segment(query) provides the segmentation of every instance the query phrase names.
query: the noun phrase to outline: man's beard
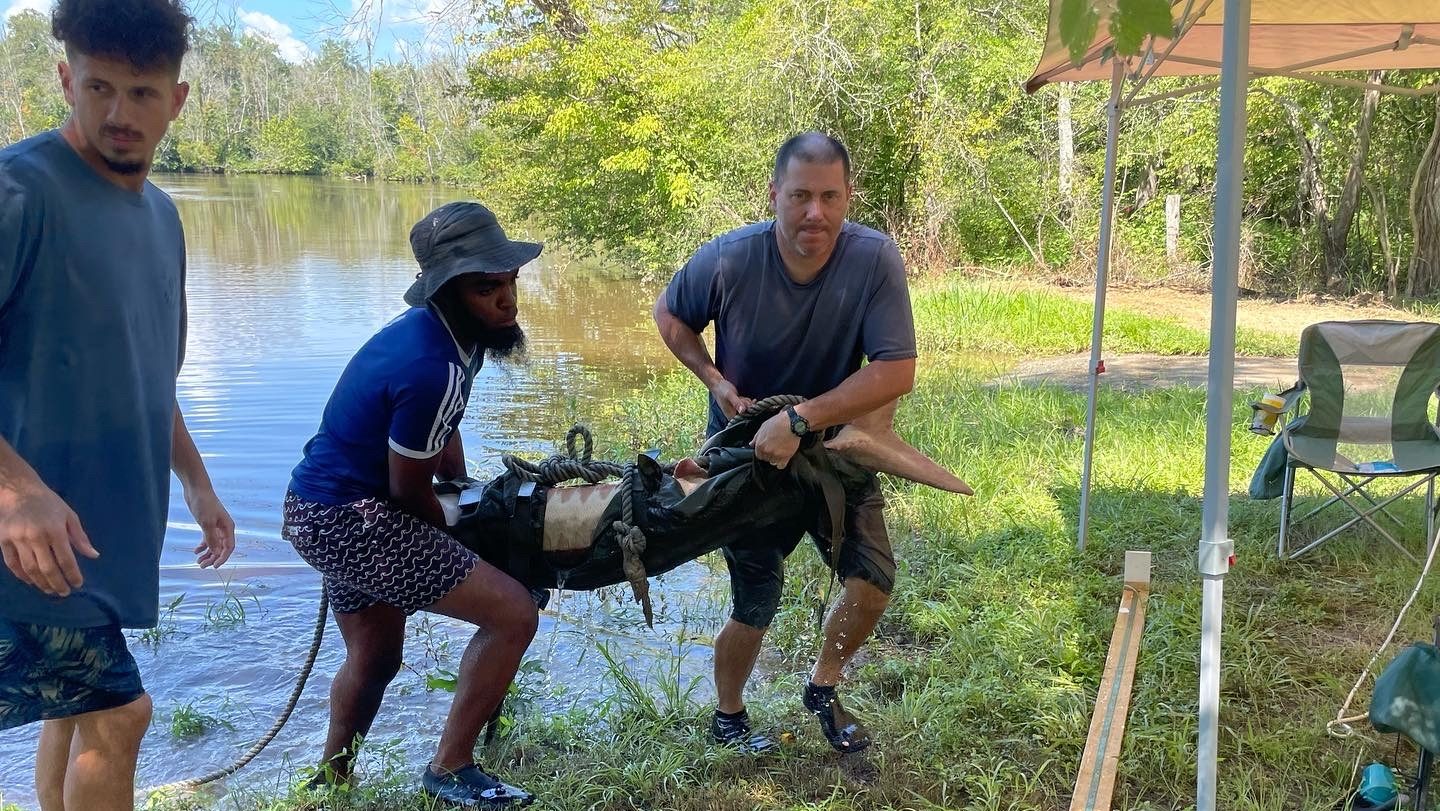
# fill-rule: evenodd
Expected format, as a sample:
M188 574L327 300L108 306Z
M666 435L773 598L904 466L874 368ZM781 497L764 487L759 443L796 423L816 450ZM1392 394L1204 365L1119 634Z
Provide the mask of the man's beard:
M490 360L500 361L523 358L526 347L526 338L523 330L517 323L503 328L482 330L477 341Z
M108 168L117 174L129 176L143 173L147 167L146 161L118 161L110 158L102 153L100 156Z
M111 158L102 151L97 149L102 160L111 171L121 175L134 175L142 173L147 169L148 160L120 159ZM135 139L141 138L140 132L107 124L103 126L100 131L101 138L109 136L125 137Z

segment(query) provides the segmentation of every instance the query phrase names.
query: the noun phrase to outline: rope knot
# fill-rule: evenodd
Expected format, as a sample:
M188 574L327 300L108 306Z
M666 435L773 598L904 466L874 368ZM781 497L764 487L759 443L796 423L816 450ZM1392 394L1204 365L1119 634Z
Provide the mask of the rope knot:
M649 596L648 576L641 558L646 548L647 540L642 530L622 520L613 522L612 527L616 533L622 554L622 562L623 570L637 602L641 605L646 621L647 627L653 628L653 610Z

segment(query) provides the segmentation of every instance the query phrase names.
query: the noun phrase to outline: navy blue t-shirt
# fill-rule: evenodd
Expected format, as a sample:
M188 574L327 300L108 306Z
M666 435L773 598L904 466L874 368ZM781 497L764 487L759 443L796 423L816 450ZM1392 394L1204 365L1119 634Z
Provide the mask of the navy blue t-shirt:
M0 614L14 621L65 627L152 627L157 620L159 562L168 511L170 454L178 360L183 343L184 238L177 212L169 196L148 182L139 193L120 188L99 175L53 130L0 150L0 435L75 512L100 557L92 560L76 554L85 584L66 598L49 597L0 566Z
M473 382L484 358L476 348L462 349L438 312L427 308L411 308L376 333L358 350L341 375L324 410L319 431L304 447L304 457L293 471L289 489L304 500L330 505L341 505L368 498L389 498L389 450L414 459L427 459L440 452L462 418Z
M915 358L917 354L912 313L902 259L893 240L880 232L846 220L832 254L817 278L799 285L785 271L771 220L736 229L705 244L673 277L664 296L668 310L697 333L715 323L715 365L741 396L757 399L782 394L816 397L831 390L860 368L862 360L881 361ZM712 396L707 434L723 429L726 420Z

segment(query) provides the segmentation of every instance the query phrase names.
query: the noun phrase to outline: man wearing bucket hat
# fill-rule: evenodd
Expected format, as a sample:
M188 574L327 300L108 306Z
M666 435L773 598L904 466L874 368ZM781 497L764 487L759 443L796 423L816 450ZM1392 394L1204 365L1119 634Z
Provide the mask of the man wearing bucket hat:
M362 345L344 370L324 410L320 427L294 471L284 505L284 534L304 560L320 572L346 647L346 658L332 683L329 730L316 784L349 781L356 747L376 716L385 688L401 667L406 617L420 609L479 625L463 656L454 697L436 755L421 777L424 792L447 803L486 808L528 804L534 797L487 774L472 759L480 729L496 710L537 627L537 606L523 585L479 559L444 531L445 518L432 486L436 475L449 480L466 475L458 426L483 357L504 358L523 348L524 335L517 323L516 280L520 267L538 257L542 245L509 240L492 213L478 203L454 202L436 209L412 227L409 241L421 271L403 298L411 307Z

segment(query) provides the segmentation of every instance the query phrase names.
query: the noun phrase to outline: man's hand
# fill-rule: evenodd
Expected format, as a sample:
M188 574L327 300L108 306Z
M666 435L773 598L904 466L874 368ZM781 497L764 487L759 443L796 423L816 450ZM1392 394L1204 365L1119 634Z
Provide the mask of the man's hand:
M186 492L187 506L202 532L202 541L194 550L200 568L218 567L226 562L234 551L235 543L234 522L212 489L204 489L194 493Z
M784 410L767 419L756 434L751 444L755 449L756 457L772 464L779 469L784 469L799 447L801 439L793 433L790 427L790 417Z
M6 567L21 581L52 596L65 597L83 584L83 578L74 555L75 551L92 559L100 557L84 532L77 515L49 488L36 482L33 487L0 488L0 547Z
M726 419L733 419L735 415L753 404L753 399L739 395L735 386L723 378L719 378L718 382L709 388L710 393L717 403Z

